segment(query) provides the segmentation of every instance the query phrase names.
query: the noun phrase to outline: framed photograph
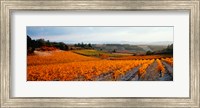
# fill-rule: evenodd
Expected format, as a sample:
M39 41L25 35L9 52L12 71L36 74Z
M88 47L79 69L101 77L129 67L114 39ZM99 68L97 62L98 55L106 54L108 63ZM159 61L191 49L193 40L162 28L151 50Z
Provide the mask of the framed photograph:
M108 0L110 1L96 0L91 1L83 0L78 0L74 1L66 0L49 1L45 0L29 0L27 1L21 0L13 1L1 0L1 51L0 56L1 66L0 70L1 88L0 92L1 96L1 107L99 107L189 107L200 108L199 91L199 65L199 49L200 45L199 40L199 20L200 0L195 0L188 1L182 0L151 0L147 1L129 0Z

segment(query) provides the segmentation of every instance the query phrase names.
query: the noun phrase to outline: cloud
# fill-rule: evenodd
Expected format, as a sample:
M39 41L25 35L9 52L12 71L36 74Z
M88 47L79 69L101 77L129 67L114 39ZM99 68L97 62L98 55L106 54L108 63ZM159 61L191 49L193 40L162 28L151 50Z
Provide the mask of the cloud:
M46 40L55 41L70 42L74 43L81 42L97 42L97 41L101 42L106 41L106 42L111 41L119 42L123 41L136 42L146 42L165 41L173 41L173 27L37 27L30 27L32 28L27 28L27 34L31 36L33 39L37 39L42 38Z

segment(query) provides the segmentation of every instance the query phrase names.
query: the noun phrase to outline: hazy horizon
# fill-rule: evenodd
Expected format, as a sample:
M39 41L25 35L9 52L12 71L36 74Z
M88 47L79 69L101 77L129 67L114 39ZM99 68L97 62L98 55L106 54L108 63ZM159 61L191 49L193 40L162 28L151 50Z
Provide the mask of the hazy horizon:
M85 42L83 43L100 44L109 44L107 43L116 44L128 44L157 43L162 44L173 43L173 27L62 27L34 26L29 26L31 27L27 27L27 35L28 35L33 39L43 39L48 40L52 42L63 42L67 44L71 44L80 43Z

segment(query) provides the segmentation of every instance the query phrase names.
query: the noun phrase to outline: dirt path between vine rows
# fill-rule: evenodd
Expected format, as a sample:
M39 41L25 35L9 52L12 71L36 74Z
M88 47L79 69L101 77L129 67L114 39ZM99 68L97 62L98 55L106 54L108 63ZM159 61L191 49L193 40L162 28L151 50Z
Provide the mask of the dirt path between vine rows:
M126 73L125 75L118 78L118 80L123 81L127 81L138 80L138 78L136 77L138 70L140 66L139 66L137 67L136 67L131 70L127 72Z
M159 80L166 81L173 81L173 67L167 63L163 61L162 62L163 66L164 64L165 70L166 71L164 77L163 77Z
M138 80L143 81L158 81L160 77L160 74L158 70L157 69L157 62L155 61L146 69L146 73L142 79L142 77Z

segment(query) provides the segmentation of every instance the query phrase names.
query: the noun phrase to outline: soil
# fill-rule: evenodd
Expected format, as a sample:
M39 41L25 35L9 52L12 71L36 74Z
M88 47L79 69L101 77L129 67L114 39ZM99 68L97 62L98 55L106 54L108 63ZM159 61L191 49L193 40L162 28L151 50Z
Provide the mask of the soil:
M162 63L165 67L166 72L164 76L165 77L160 78L161 81L173 81L173 67L167 63L163 61L162 62Z
M139 77L138 74L138 70L140 66L137 67L132 69L133 70L128 71L124 76L120 76L118 79L118 80L123 81L173 81L173 67L165 62L162 61L163 66L164 65L166 72L164 73L158 71L157 68L157 63L155 60L146 70L146 72L143 77ZM165 75L162 75L163 74Z
M51 55L51 52L47 51L43 52L45 51L34 51L34 54L41 56L47 56Z
M94 79L96 80L94 81L112 81L113 79L113 72L110 72L102 74Z
M160 73L157 69L157 63L155 60L146 70L146 75L145 73L144 77L140 77L140 79L138 80L143 81L158 81L160 77Z
M138 79L134 79L137 74L138 70L140 66L139 66L137 67L136 67L131 70L127 72L126 73L125 75L118 78L118 80L125 81L137 80Z

